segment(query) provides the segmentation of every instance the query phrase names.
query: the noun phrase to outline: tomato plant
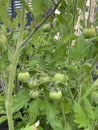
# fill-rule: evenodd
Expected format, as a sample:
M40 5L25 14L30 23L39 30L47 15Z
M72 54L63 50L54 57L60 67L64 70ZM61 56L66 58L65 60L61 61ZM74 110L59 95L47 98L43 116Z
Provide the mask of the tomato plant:
M97 26L97 19L93 19L90 10L95 12L93 4L97 6L95 1L91 2L90 9L86 8L85 7L87 1L79 0L70 1L64 0L33 0L30 4L24 0L21 0L21 4L23 5L20 11L15 4L15 16L14 18L8 14L8 11L11 1L6 1L2 0L0 3L0 129L19 130L29 130L33 129L42 130L68 130L66 129L75 130L94 130L98 129L98 96L97 92L98 86L98 74L97 70L98 66L97 59L98 61L98 52L97 37L98 33ZM87 18L83 15L89 13ZM74 28L76 29L76 33L74 32Z

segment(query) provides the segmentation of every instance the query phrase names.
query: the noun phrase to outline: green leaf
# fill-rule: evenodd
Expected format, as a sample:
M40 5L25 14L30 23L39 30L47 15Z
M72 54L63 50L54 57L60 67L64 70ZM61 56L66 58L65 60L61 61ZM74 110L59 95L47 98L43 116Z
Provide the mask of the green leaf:
M93 108L91 104L87 98L85 98L84 101L85 108L84 108L86 111L87 115L91 120L95 120L95 116Z
M63 125L60 119L57 118L57 116L59 113L58 109L55 107L56 106L47 102L46 105L47 103L46 108L47 122L48 123L50 123L51 127L55 130L63 130Z
M13 108L12 106L13 112L17 112L18 111L23 107L26 105L27 105L27 104L29 100L29 98L26 91L24 91L14 96L13 97Z
M40 17L41 16L47 11L48 7L46 6L48 6L45 0L44 1L42 0L33 0L32 9L35 17L39 17L38 16Z
M72 130L72 128L70 124L70 122L66 122L65 126L65 130Z
M1 13L0 14L0 22L3 22L5 25L6 26L8 27L10 23L10 19L11 20L9 15L8 12L8 5L9 7L8 2L6 3L2 3L0 0L0 12L3 12Z
M63 102L64 109L66 114L69 114L72 110L72 101L70 99L66 98Z
M0 124L1 124L8 119L7 118L6 116L1 116L0 119Z
M55 63L55 67L56 66L62 63L66 57L66 51L67 49L65 44L60 44L54 52L53 55L53 60L54 58L53 63Z
M95 109L95 119L98 120L98 105Z
M20 130L35 130L35 129L34 125L29 126L28 124L25 128L21 128Z
M79 128L84 127L82 128L86 128L88 125L89 121L84 111L83 110L83 109L80 104L76 103L75 103L74 107L75 117L74 122L77 123Z
M70 65L69 65L65 63L65 68L67 69L68 73L71 77L76 78L80 75L80 70L74 66Z
M32 13L32 10L29 5L28 2L27 2L24 0L20 0L23 5L27 11Z
M40 110L39 104L41 104L41 100L40 99L36 99L32 101L29 105L28 113L29 115L29 121L33 123L34 123L36 119L39 114L39 108Z
M79 60L83 59L86 55L87 57L89 47L90 45L86 43L86 42L83 36L79 36L76 41L75 45L71 48L71 52L70 55L72 59Z

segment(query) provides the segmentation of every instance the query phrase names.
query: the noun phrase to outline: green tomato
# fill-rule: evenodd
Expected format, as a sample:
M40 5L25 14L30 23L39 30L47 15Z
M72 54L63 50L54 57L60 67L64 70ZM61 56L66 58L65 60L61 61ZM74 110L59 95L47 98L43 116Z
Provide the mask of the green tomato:
M34 79L30 79L28 82L28 85L30 89L32 88L36 88L38 86L38 82L37 79L33 80Z
M18 75L18 80L21 82L27 82L29 80L30 76L29 72L20 72Z
M92 28L84 28L83 30L83 34L85 38L90 38L96 36L95 28L91 27Z
M68 81L68 76L60 73L56 73L54 76L54 79L55 81L64 82Z
M61 99L62 95L62 94L61 90L57 90L59 91L50 91L49 96L49 98L53 100L57 100Z
M34 99L39 97L40 96L40 92L37 90L33 90L29 93L29 97Z
M43 28L44 33L45 32L49 32L51 30L51 26L50 23L48 23L44 25Z

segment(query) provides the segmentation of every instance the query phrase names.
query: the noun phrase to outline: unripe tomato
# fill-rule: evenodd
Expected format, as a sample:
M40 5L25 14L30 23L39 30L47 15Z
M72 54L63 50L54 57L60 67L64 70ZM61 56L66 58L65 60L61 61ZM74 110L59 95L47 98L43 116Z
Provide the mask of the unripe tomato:
M43 31L45 32L49 32L51 29L51 24L49 23L45 24L43 27Z
M84 28L83 30L83 34L85 38L90 38L96 36L95 28L91 27L92 28Z
M56 73L54 76L54 80L57 81L64 82L68 81L68 76L60 73Z
M21 82L27 82L29 80L30 76L29 72L20 72L18 75L18 80Z
M31 92L30 90L29 97L34 99L39 97L40 96L40 92L37 90L32 90Z
M59 91L50 91L49 96L50 99L57 100L61 99L62 95L62 94L61 90L57 90Z
M29 89L30 88L36 88L38 86L38 82L37 79L33 80L34 79L30 79L28 82Z

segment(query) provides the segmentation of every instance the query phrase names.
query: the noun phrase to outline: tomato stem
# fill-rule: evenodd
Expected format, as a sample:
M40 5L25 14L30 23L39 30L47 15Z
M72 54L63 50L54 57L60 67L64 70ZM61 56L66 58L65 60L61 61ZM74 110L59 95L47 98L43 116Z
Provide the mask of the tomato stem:
M64 118L64 126L65 128L66 121L66 117L64 107L63 103L62 101L61 105L63 118Z
M21 50L21 45L23 38L23 34L25 22L25 10L24 6L21 13L20 28L20 37L18 41L14 56L13 57L12 63L11 64L9 68L9 74L8 85L6 95L6 104L5 102L6 110L7 118L8 120L8 124L9 130L14 130L14 126L12 114L13 113L12 110L12 97L14 82L15 76L16 68L20 54Z

